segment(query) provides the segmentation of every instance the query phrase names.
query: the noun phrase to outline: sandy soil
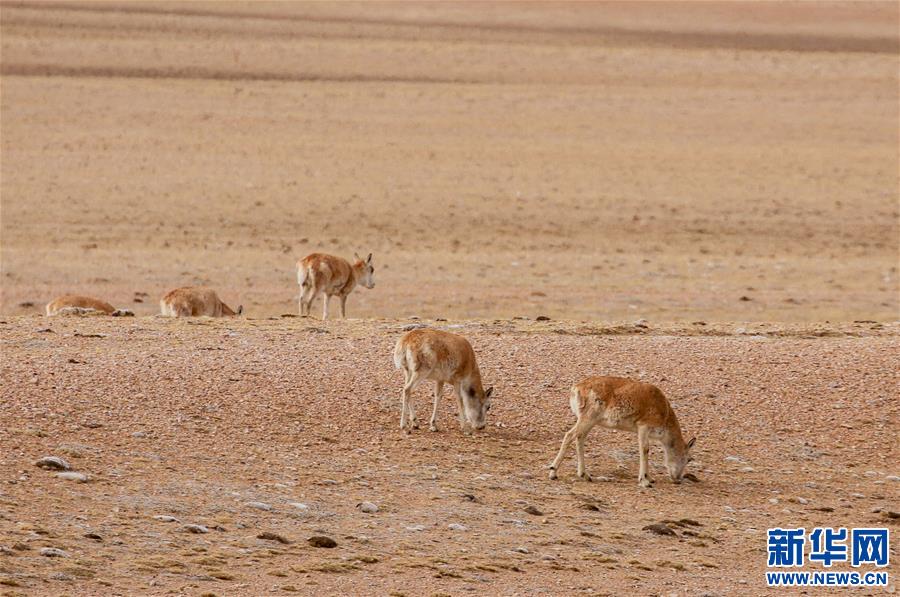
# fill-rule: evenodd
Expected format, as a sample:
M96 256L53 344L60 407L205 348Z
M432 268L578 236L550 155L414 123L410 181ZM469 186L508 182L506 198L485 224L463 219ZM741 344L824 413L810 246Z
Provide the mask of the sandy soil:
M895 320L898 312L898 154L897 5L893 3L711 4L525 4L513 10L500 4L394 4L2 3L2 314L28 314L63 292L88 293L150 315L164 291L189 283L208 283L256 317L296 310L295 261L313 250L375 252L380 288L351 298L351 313L358 316L479 318L548 315L556 318L751 321Z
M449 395L441 410L438 434L422 429L407 437L398 429L400 376L391 363L392 344L409 322L381 320L322 324L303 319L195 320L15 317L3 320L3 362L1 471L0 580L20 591L48 594L261 594L271 591L328 594L748 594L764 593L765 529L776 524L854 526L890 523L882 510L897 510L897 443L898 325L859 324L841 327L760 325L745 329L595 327L552 322L426 322L466 334L478 352L485 380L497 389L487 431L470 437L458 431ZM650 451L656 487L642 491L638 486L635 436L598 429L588 439L587 460L594 484L574 480L574 457L566 460L559 481L548 481L546 468L572 418L566 402L570 383L591 372L627 375L658 384L669 396L686 434L698 436L692 468L700 482L674 485L664 477L659 450ZM86 483L64 480L32 464L44 455L60 455L91 479ZM677 536L660 536L641 529L650 523L688 518L699 525L673 528ZM335 549L313 548L306 539L323 534L338 541ZM42 547L62 548L69 557L39 556ZM204 524L208 534L185 533L185 524ZM363 500L378 505L376 514L357 510ZM289 544L258 538L265 531L283 537ZM419 413L428 409L429 397L418 391Z
M164 595L764 594L765 529L774 525L895 525L897 506L900 327L898 168L898 6L894 3L368 3L4 2L0 9L0 595ZM669 395L687 435L697 435L695 483L670 484L652 451L656 487L639 489L635 437L598 429L591 434L586 455L596 483L575 482L573 456L552 483L545 471L570 420L568 386L589 374L620 374L656 383ZM468 437L457 429L449 395L442 407L439 433L401 434L392 347L404 327L418 322L445 327L470 337L496 397L488 431ZM374 251L377 287L350 296L348 322L281 317L296 312L295 260L317 249L344 255ZM152 316L164 291L186 284L210 284L230 306L244 305L245 319L172 321ZM137 318L43 318L42 305L63 293L85 293L137 312ZM45 455L63 456L88 482L62 479L33 463ZM683 520L669 537L642 530L647 524ZM336 540L333 550L309 545L315 534ZM429 409L425 390L419 390L419 413ZM63 558L40 555L47 547L64 550ZM356 508L364 500L378 505L374 514Z

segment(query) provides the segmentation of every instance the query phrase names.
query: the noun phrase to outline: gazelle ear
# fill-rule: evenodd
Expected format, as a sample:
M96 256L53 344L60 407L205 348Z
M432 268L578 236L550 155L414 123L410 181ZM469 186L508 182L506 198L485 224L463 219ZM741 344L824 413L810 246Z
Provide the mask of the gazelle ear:
M357 252L354 252L354 256L357 261L362 261L362 259L358 254Z
M491 397L493 391L493 387L491 385L485 392L485 398L490 398L490 395Z
M696 440L696 437L692 437L687 444L687 448L690 449L691 449L694 444Z
M241 315L243 311L243 307L244 306L240 305L237 310L236 314L239 315Z
M371 264L373 255L372 253L369 253L367 258L366 261L367 263Z

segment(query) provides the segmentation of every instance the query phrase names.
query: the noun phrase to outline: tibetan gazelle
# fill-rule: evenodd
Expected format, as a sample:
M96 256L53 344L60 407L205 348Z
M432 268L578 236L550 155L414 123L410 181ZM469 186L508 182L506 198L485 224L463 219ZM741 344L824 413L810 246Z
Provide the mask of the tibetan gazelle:
M683 478L685 465L690 461L690 449L694 445L695 437L685 443L675 414L662 392L653 385L623 378L601 376L588 378L573 386L571 390L570 406L577 419L576 424L565 434L559 452L550 466L550 479L557 479L557 470L570 444L574 439L576 446L578 477L590 481L590 477L585 470L584 455L584 444L586 436L595 425L637 433L640 459L639 484L645 488L652 485L648 475L648 453L651 440L659 442L664 450L665 464L672 480L677 483Z
M46 313L48 316L72 314L84 315L93 314L102 314L114 316L133 315L133 312L126 310L117 310L111 305L101 300L90 297L78 295L65 295L55 299L46 305Z
M342 318L346 317L346 302L349 295L358 284L370 289L374 288L374 269L370 252L365 260L355 254L356 261L352 264L343 258L321 253L312 253L297 263L297 276L300 287L299 310L300 316L308 316L313 301L321 294L323 295L323 320L328 318L328 303L331 296L340 297L340 310Z
M466 430L468 424L477 429L483 429L486 424L486 415L490 408L490 399L493 388L483 389L482 380L473 349L465 338L448 332L431 329L417 329L407 333L398 340L394 352L395 367L403 370L405 380L401 395L401 415L400 428L408 432L418 426L411 398L412 391L422 382L428 380L436 382L433 408L429 427L431 431L437 431L436 420L439 401L445 383L451 385L457 400L460 428Z
M220 300L214 290L204 287L183 287L171 291L164 295L160 301L161 315L175 317L195 317L200 316L219 317L241 315L243 306L238 307L237 311L233 310Z

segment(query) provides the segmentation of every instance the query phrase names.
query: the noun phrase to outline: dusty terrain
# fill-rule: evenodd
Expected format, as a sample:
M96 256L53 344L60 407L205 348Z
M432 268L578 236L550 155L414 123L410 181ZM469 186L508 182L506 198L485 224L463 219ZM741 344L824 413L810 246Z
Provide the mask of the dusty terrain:
M391 363L392 345L408 322L380 320L322 324L303 319L174 321L160 318L117 319L9 317L2 324L4 361L0 376L3 422L0 500L0 577L10 591L43 594L283 594L424 595L447 594L758 594L764 592L765 529L777 524L859 526L889 522L881 510L897 510L898 414L898 325L788 326L649 328L589 326L548 322L426 322L466 334L478 351L485 380L497 388L488 430L469 438L457 429L449 395L442 405L438 434L422 429L407 437L398 429L400 376ZM656 487L642 491L638 486L635 436L598 429L588 438L587 460L594 484L574 480L574 456L565 461L558 482L546 479L547 466L572 418L567 406L568 386L589 371L626 375L657 383L669 395L686 434L698 436L692 468L700 482L674 485L664 477L659 450L651 451ZM44 455L60 455L91 479L86 483L64 480L32 464ZM660 536L641 529L648 524L688 518L699 525L673 528L678 536ZM323 534L338 541L335 549L313 548L306 539ZM69 557L41 557L42 546L63 549ZM431 404L424 390L416 394L420 414ZM380 511L364 514L355 506L372 501ZM277 533L290 544L258 538L264 532ZM187 523L211 529L204 534L185 533Z
M0 594L158 595L763 594L766 528L774 525L891 525L884 512L898 512L899 306L897 3L118 3L0 3ZM687 435L697 435L695 482L673 485L661 474L659 450L651 451L656 487L639 489L635 437L596 429L587 442L592 485L574 481L574 455L551 483L545 471L572 419L566 400L571 382L601 372L656 382L671 399ZM447 327L472 339L487 382L497 389L489 430L471 437L458 431L449 395L442 406L439 433L402 434L391 347L405 326L417 323ZM374 251L377 287L350 296L348 322L282 317L297 310L294 262L317 249L344 255ZM164 291L186 284L211 284L227 304L246 308L243 319L172 321L153 316ZM64 293L85 293L138 313L136 318L42 318L43 304ZM47 454L64 457L88 482L63 479L33 464ZM642 529L650 523L684 520L666 537ZM314 534L335 539L333 550L310 546ZM420 415L430 404L424 388L416 395ZM378 505L374 514L356 508L364 500ZM47 547L64 550L65 557L42 556Z
M311 251L375 253L380 290L352 297L349 311L357 316L479 318L548 315L556 318L755 321L895 320L898 312L898 156L897 5L893 3L710 4L493 4L45 3L3 2L2 9L2 314L29 314L61 292L93 293L121 308L131 305L136 291L149 294L133 307L149 315L165 290L189 283L208 283L256 317L296 310L295 261Z

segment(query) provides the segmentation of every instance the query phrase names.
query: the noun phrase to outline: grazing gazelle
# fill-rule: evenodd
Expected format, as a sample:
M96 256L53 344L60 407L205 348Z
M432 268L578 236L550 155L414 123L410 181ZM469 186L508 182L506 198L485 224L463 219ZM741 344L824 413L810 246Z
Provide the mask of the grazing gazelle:
M47 316L74 314L82 315L103 313L102 314L114 316L120 316L135 315L131 310L120 310L116 309L111 305L101 300L90 297L78 295L65 295L55 299L46 305L46 312Z
M490 399L493 387L484 390L474 351L466 339L458 335L434 329L417 329L407 333L398 340L394 352L395 367L404 371L405 381L401 394L402 404L400 427L408 432L418 427L415 417L415 410L411 402L411 392L424 380L436 381L433 409L429 427L431 431L437 431L436 422L439 400L445 383L450 384L457 399L459 422L461 429L465 430L467 423L476 429L483 429L486 424L486 414L490 408Z
M204 287L183 287L171 291L164 295L160 301L161 314L164 316L177 317L207 316L214 317L234 316L242 314L242 306L238 307L237 311L233 310L220 300L216 293L212 289Z
M328 318L328 303L331 296L340 296L341 318L346 317L346 299L358 283L370 289L375 287L371 252L365 260L355 253L356 261L352 265L345 259L327 254L313 253L299 261L297 275L300 287L299 310L300 316L307 316L316 297L323 293L323 320Z
M639 484L644 487L650 487L652 483L649 478L647 461L650 439L659 442L664 449L664 461L671 478L676 484L683 478L685 465L690 461L690 449L694 445L695 437L685 443L675 414L662 392L653 385L624 378L600 376L587 378L571 388L570 406L577 419L576 424L565 434L558 454L550 466L550 479L557 479L556 472L570 443L575 439L577 459L577 475L590 482L590 477L585 470L584 455L584 441L590 430L598 424L604 427L637 433L640 459Z

